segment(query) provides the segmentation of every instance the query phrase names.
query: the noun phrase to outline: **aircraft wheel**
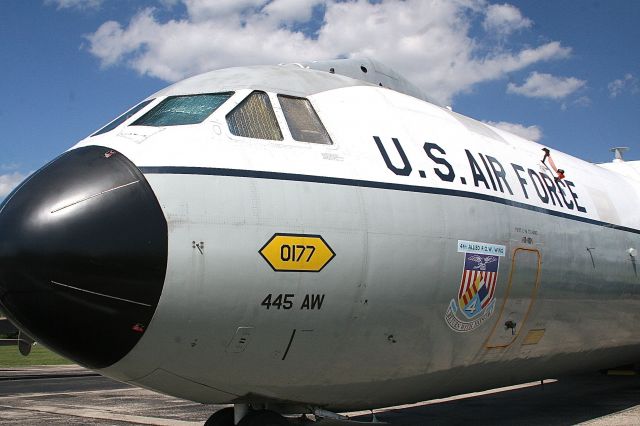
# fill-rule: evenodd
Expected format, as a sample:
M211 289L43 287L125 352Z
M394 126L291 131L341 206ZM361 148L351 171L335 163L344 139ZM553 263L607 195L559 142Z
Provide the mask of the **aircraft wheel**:
M217 411L211 415L205 423L204 426L234 426L234 411L233 407L227 407Z
M238 426L290 426L289 422L286 418L279 414L273 411L265 410L258 410L250 413L241 420L238 424Z

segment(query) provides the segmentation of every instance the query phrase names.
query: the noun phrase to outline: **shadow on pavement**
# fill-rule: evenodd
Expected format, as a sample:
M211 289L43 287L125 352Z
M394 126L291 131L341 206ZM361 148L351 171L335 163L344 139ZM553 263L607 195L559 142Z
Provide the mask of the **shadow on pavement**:
M577 376L560 379L556 382L532 387L415 407L376 413L378 420L390 423L395 426L442 425L547 425L571 425L588 421L625 410L640 404L640 376L611 376L596 373L588 375ZM359 416L352 419L361 421L370 420L372 416ZM639 416L636 423L640 424Z

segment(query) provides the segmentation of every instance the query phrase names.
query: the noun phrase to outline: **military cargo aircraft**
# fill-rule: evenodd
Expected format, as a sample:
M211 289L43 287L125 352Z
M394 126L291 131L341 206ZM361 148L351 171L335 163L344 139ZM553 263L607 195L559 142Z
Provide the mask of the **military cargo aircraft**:
M10 319L27 334L66 357L115 379L192 401L235 405L212 414L208 425L285 425L284 413L311 413L326 420L341 411L382 407L634 362L640 358L640 281L636 264L640 242L640 163L620 160L604 165L591 164L459 114L434 102L392 70L373 60L349 60L223 69L188 78L152 95L27 178L0 206L0 305Z

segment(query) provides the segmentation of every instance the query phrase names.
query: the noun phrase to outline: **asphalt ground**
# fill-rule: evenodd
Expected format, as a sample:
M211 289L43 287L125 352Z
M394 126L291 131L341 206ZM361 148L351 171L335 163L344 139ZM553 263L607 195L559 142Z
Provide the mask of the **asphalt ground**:
M377 419L398 426L447 425L572 425L576 424L599 425L640 425L640 376L609 376L595 373L586 375L547 381L542 385L538 382L387 409L375 410ZM194 403L116 382L75 366L0 369L0 424L23 425L128 425L137 424L160 425L201 425L211 413L222 407ZM370 412L348 413L353 420L366 421L371 419Z

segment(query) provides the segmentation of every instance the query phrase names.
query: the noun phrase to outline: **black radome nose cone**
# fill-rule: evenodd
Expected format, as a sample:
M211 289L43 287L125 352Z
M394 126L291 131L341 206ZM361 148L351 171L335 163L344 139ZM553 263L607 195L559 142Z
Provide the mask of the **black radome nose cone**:
M19 327L38 341L66 357L91 368L104 368L116 362L129 352L142 336L154 313L163 287L167 261L167 224L156 197L141 172L123 155L104 147L90 146L69 151L39 170L8 197L0 208L0 304L3 310Z

